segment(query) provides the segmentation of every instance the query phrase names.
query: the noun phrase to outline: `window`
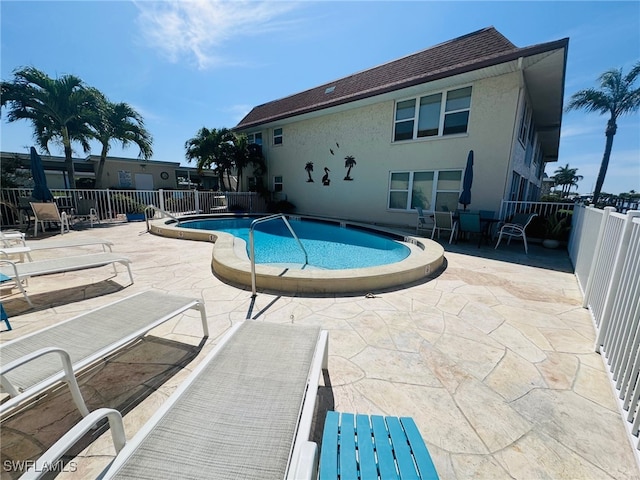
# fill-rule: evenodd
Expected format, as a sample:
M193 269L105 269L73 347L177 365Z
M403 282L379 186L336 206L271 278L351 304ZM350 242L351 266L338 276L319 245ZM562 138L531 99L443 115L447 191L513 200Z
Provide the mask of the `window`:
M281 128L275 128L273 132L273 144L276 145L281 145L283 142L283 129Z
M532 112L528 102L525 102L524 108L521 120L519 135L519 139L522 145L526 147L527 140L531 133L530 133L532 118Z
M388 208L396 210L412 210L417 207L421 207L426 210L445 210L454 211L457 207L461 186L462 170L441 171L390 172L389 195Z
M397 102L394 123L394 141L399 141L434 136L441 136L457 134L463 134L467 132L471 102L472 86L467 87Z
M274 176L273 179L273 186L274 192L279 192L283 191L283 177L281 176Z
M252 133L247 135L248 141L251 144L255 144L262 145L262 133L258 132L259 133Z

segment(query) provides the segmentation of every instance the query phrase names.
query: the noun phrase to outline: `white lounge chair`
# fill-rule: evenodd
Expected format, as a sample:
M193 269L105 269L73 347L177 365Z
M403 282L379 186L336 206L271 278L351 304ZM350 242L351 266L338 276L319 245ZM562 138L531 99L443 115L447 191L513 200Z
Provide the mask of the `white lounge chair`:
M64 234L65 228L68 233L70 229L69 221L66 212L60 213L56 203L43 203L29 202L33 211L35 219L34 226L34 236L37 236L38 230L38 224L42 223L42 229L44 232L44 222L54 222L60 224L61 234Z
M109 409L97 410L74 427L49 449L22 478L40 478L44 465L51 465L100 419L108 417L111 425L118 425L118 430L112 433L118 455L99 478L113 477L166 479L185 478L220 479L235 478L264 480L273 478L302 480L316 478L316 444L309 439L321 369L327 367L328 333L317 328L247 321L235 325L197 367L188 378L126 445L120 417L117 411Z
M30 306L34 307L24 288L23 283L31 277L99 267L111 264L114 270L114 274L117 275L115 263L119 263L127 267L131 284L133 284L133 278L130 266L130 260L123 256L109 252L103 252L94 254L62 257L31 262L18 263L4 259L0 259L0 282L14 281L16 285L21 291Z
M79 239L61 240L51 240L35 241L27 243L24 239L19 243L15 243L10 246L0 246L0 256L6 258L12 255L26 255L29 261L33 261L29 252L53 249L77 247L95 245L101 245L103 251L112 251L113 242L106 240L90 238Z
M0 368L0 383L11 398L0 406L0 414L7 411L63 380L69 384L74 402L84 417L89 413L86 407L76 381L75 374L99 361L134 340L143 336L150 330L189 309L200 310L204 336L209 336L204 305L201 300L173 295L158 291L149 290L114 302L46 328L0 345L0 357L2 361ZM52 358L52 354L60 355L60 361Z

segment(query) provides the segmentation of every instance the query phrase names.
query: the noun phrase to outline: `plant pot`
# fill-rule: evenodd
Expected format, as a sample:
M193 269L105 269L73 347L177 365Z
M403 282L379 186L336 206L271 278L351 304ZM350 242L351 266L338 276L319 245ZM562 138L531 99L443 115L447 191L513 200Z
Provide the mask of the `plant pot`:
M145 214L143 213L126 213L126 218L128 222L139 221L144 221L145 219Z
M544 239L542 243L543 247L553 249L558 248L560 244L559 240L553 239Z

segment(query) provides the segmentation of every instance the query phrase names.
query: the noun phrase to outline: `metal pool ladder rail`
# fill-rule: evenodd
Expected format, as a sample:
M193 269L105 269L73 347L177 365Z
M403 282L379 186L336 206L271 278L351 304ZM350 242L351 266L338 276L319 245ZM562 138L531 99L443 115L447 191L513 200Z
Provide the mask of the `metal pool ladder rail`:
M250 226L249 233L250 254L251 268L252 292L252 296L256 297L256 285L255 262L254 235L254 228L257 224L281 218L294 238L297 242L304 254L305 260L305 267L308 263L308 256L304 247L288 221L284 214L276 214L265 217L259 218L253 221Z

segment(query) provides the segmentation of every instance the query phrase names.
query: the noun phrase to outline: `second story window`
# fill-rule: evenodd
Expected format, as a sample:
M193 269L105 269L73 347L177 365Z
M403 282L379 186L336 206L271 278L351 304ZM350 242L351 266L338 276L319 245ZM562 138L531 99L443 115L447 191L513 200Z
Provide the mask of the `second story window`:
M260 132L256 133L251 133L247 135L248 141L251 145L252 144L262 145L262 134L263 133Z
M273 144L276 145L281 145L283 142L283 129L281 128L277 128L273 130Z
M457 134L463 134L467 132L471 102L472 86L451 90L417 98L396 102L394 129L394 141L399 141L434 136L443 136Z

